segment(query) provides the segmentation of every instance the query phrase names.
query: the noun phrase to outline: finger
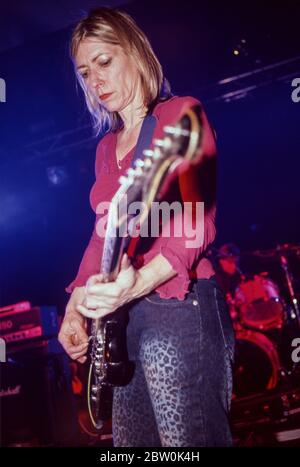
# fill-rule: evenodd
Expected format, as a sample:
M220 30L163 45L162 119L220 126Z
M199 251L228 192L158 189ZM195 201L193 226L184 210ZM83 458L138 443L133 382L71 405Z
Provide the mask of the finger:
M103 280L103 274L99 274L91 276L90 276L86 283L86 288L87 288L92 285L99 283L101 283Z
M86 354L74 354L70 355L71 360L76 361L78 360L79 362L81 359L81 363L85 363L83 362L87 360L87 358Z
M68 348L69 353L77 353L86 352L88 348L89 343L84 343L86 344L74 345L69 345Z
M73 343L69 343L64 347L67 352L70 355L72 353L86 352L88 347L88 343L81 344L79 345L74 345Z
M99 308L98 307L98 298L93 297L95 296L88 295L90 296L86 296L86 297L82 303L81 306L83 306L83 307L91 310Z
M94 310L104 308L108 308L111 306L113 306L116 301L118 297L102 297L100 298L96 296L92 295L87 295L85 302L81 305L90 310Z
M118 275L116 279L116 282L121 289L128 289L132 287L135 284L136 280L136 271L131 264L127 269L122 269Z
M78 334L75 332L73 333L72 333L70 337L71 341L74 346L78 346L80 343Z
M94 310L96 311L90 310L81 305L77 305L76 309L82 314L88 318L94 319L98 319L103 317L112 312L114 310L109 310L104 308L98 309Z
M83 364L84 363L86 362L87 358L85 355L84 357L78 358L77 361Z
M76 343L85 343L88 342L88 336L85 330L79 322L78 320L74 319L75 320L71 320L70 325L71 329L74 331L73 335L73 339L76 346ZM76 341L77 338L77 342Z
M126 269L125 270L129 268L131 264L130 260L129 259L127 254L125 252L123 256L124 257L122 257L120 269L122 270Z
M83 350L79 352L72 352L70 353L70 357L74 360L75 360L82 357L86 356L87 352L87 348L86 350Z
M108 297L114 297L118 295L120 289L117 283L113 282L108 282L106 283L98 283L93 285L89 285L86 289L86 297L89 296L94 296L99 298L101 295L101 298Z
M79 312L83 315L88 318L95 319L96 319L100 318L100 314L99 311L95 310L91 310L82 305L79 305L76 307Z

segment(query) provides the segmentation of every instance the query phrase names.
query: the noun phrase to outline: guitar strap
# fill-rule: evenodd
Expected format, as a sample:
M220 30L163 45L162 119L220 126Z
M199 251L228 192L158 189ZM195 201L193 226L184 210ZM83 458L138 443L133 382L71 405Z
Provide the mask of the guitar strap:
M131 167L134 168L135 161L140 158L140 159L144 159L143 152L144 150L149 148L151 144L153 136L157 121L155 117L151 114L146 116L143 122L138 140L134 154L131 163ZM128 256L132 258L133 264L137 265L138 258L134 259L135 255L135 251L139 237L135 237L130 239L127 251Z
M161 91L161 96L159 100L155 104L151 105L149 112L145 118L142 125L139 137L137 143L135 152L132 159L131 166L133 169L135 161L139 158L143 159L143 151L150 148L157 121L156 117L154 117L152 113L157 104L161 102L165 102L174 97L170 90L168 81L165 78L163 84Z
M147 115L144 120L141 129L134 154L131 163L132 169L136 160L140 158L143 159L143 151L149 148L151 144L157 120L153 115Z

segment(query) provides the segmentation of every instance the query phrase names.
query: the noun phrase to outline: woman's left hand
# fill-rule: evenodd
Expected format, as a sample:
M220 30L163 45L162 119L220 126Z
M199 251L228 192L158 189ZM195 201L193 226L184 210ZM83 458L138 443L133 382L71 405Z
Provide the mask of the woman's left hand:
M103 282L103 278L102 274L91 276L88 280L86 286L86 295L83 304L76 307L77 311L89 318L96 319L101 318L113 312L126 303L130 301L134 298L131 290L137 280L137 271L131 264L126 254L123 255L119 274L113 282Z

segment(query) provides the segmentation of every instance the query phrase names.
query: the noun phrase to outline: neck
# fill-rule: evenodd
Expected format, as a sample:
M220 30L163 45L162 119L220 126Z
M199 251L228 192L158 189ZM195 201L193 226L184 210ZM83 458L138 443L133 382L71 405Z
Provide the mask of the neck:
M145 116L146 116L147 110L146 106L144 105L142 97L137 93L133 101L127 106L119 112L119 114L124 124L123 132L128 133L130 132L141 124Z
M143 120L146 115L146 109L140 110L142 109L136 109L136 111L132 113L123 114L120 114L123 122L124 124L123 132L125 133L129 133L140 125L142 124Z

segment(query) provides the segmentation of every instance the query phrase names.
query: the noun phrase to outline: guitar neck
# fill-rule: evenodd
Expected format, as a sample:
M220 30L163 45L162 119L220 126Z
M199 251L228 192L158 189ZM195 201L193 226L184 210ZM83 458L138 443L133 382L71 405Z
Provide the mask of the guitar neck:
M104 248L102 257L100 270L103 275L105 282L113 281L117 276L119 272L120 268L121 259L124 252L126 252L130 239L127 237L115 236L111 236L107 235L105 239Z

